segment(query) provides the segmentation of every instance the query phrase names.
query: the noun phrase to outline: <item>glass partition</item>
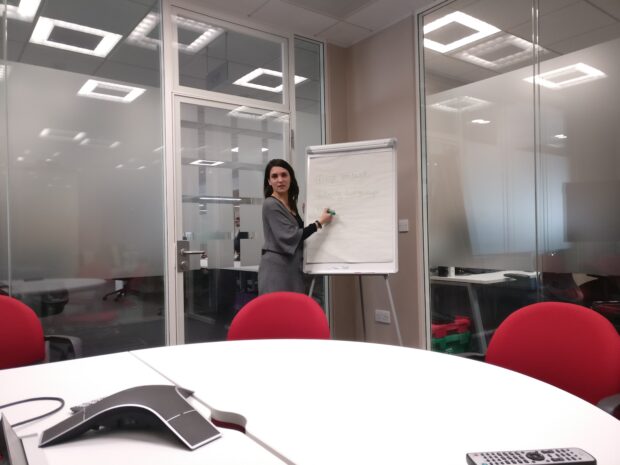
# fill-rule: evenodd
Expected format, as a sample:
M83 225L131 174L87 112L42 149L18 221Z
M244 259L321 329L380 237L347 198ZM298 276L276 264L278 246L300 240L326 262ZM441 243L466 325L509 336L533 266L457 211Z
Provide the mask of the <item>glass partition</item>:
M542 57L534 78L540 97L540 181L541 223L539 229L541 252L540 268L544 295L547 299L568 301L592 307L620 326L620 305L612 301L620 301L620 218L617 212L617 203L620 198L620 141L617 122L620 117L620 97L617 91L620 84L620 29L618 25L620 6L611 2L600 5L580 0L568 6L560 14L542 13L539 18L540 46L555 52Z
M159 12L159 1L116 0L113 4L89 0L80 2L32 1L7 3L7 52L0 77L2 116L9 116L0 126L10 137L2 137L2 161L8 157L9 182L3 183L2 220L8 220L9 236L2 236L2 247L9 246L11 279L2 276L4 289L30 306L38 314L47 333L63 333L82 337L85 356L164 344L163 295L162 98L160 80L161 62L158 42L151 48L140 47L128 39L146 17Z
M509 2L457 0L440 5L418 16L424 151L426 177L427 251L430 279L430 311L433 322L432 349L450 352L483 351L495 328L512 312L527 304L542 300L563 300L594 307L613 319L612 310L595 302L616 300L620 295L618 248L620 225L612 205L618 197L620 149L615 123L620 107L616 91L619 67L616 49L618 45L617 8L584 1L546 2L523 0Z

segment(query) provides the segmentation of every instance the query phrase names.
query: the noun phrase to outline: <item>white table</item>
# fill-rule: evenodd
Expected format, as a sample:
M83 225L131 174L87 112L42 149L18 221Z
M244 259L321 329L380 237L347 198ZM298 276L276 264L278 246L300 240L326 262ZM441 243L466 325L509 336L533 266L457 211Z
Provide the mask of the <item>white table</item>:
M390 464L465 465L465 452L562 447L580 447L594 455L600 465L618 465L620 461L620 422L592 405L552 386L513 372L482 363L433 352L392 346L338 341L301 341L280 340L208 343L141 350L133 353L174 382L196 391L195 395L212 409L213 417L226 421L245 417L247 434L295 465Z
M232 267L222 267L217 269L221 269L235 271L242 271L258 273L259 265L247 265L243 266L240 261L235 260ZM208 258L201 258L200 263L201 269L209 269L208 262Z
M148 384L172 384L165 378L127 352L118 354L5 370L0 370L0 404L26 398L44 396L55 396L63 398L67 404L62 410L49 417L15 428L16 433L31 447L26 447L29 461L37 465L44 463L50 465L75 465L146 464L153 465L188 464L203 465L218 464L233 465L244 463L267 465L285 465L279 459L242 433L222 428L222 437L193 451L188 449L169 432L116 430L107 432L88 433L68 442L42 448L34 446L39 440L33 436L69 416L69 407L100 398L130 387ZM31 402L7 408L3 412L11 424L36 416L57 406L55 402ZM208 418L210 410L191 396L190 404Z
M478 340L481 352L486 353L487 346L483 321L482 323L481 311L478 296L474 285L486 285L495 284L512 281L515 279L504 275L513 273L521 275L525 277L535 277L537 273L511 270L506 270L487 273L447 276L430 276L431 283L464 287L466 288L471 308L474 329Z
M53 278L49 279L27 280L13 280L11 283L11 293L23 295L27 294L40 294L65 290L70 291L86 290L100 286L104 284L106 280L95 278ZM7 284L3 282L3 288L8 288Z

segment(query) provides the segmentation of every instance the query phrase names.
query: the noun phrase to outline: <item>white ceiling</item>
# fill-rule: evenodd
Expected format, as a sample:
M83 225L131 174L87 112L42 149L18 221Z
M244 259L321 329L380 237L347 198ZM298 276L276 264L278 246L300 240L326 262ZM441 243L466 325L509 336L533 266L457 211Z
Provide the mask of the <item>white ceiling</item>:
M308 37L320 39L344 47L348 47L409 16L424 7L434 3L434 0L233 0L189 0L195 4L229 15L242 16L254 22L272 27L284 32L291 32Z

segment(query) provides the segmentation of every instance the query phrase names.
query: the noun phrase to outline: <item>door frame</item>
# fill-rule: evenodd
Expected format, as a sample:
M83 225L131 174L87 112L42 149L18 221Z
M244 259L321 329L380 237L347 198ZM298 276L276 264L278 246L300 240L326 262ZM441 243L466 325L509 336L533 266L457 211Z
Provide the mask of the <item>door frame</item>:
M180 13L198 20L203 19L223 24L224 22L206 15L175 7L168 0L162 0L161 22L163 67L162 74L164 145L164 181L163 185L164 195L165 274L164 278L165 302L165 345L185 344L185 320L183 274L177 270L177 241L182 238L182 174L178 149L180 142L180 103L189 103L219 108L244 105L260 110L271 111L275 110L288 115L289 121L288 131L284 132L284 158L291 161L293 151L295 120L294 80L289 77L294 75L294 35L283 36L262 31L226 21L225 25L233 30L264 38L268 37L280 41L283 45L283 67L286 71L283 81L287 91L282 105L271 102L250 99L177 85L178 65L174 43L176 33L172 18L174 14Z

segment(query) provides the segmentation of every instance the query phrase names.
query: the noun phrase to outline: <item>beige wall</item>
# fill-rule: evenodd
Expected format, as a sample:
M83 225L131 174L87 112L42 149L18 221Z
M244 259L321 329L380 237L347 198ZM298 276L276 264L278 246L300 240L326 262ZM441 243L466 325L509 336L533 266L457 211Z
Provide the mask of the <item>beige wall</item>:
M398 139L398 215L400 219L409 219L410 232L399 234L399 272L389 278L404 344L415 347L425 347L425 318L421 266L419 194L419 160L416 135L416 105L414 51L414 20L410 17L347 49L327 45L327 88L328 138L331 143L394 137ZM351 277L332 278L332 290L334 336L339 339L362 339L362 326L360 296L358 279ZM383 277L362 277L367 340L384 343L397 343L394 324L386 325L374 321L374 309L389 309L389 301Z

